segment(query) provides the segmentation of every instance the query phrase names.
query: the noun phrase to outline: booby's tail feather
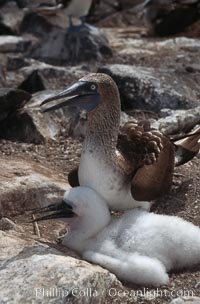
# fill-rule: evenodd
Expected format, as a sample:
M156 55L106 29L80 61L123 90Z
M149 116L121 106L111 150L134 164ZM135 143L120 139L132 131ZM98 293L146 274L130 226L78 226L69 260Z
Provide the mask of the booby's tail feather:
M174 143L175 145L176 150L175 153L175 166L179 166L189 161L195 156L197 155L200 149L200 127L198 127L193 133L187 134L183 138L179 140Z

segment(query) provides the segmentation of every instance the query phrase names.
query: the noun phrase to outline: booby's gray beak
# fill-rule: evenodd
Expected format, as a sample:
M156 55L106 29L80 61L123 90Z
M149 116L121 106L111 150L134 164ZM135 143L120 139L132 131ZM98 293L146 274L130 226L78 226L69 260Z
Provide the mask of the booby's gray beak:
M52 219L56 219L71 218L77 216L73 211L71 205L69 205L66 201L62 200L63 201L53 204L49 205L49 206L36 209L32 211L32 214L48 212L51 212L50 214L37 218L31 222L35 222ZM51 211L56 211L54 212Z
M96 108L98 105L100 101L100 94L98 93L98 89L96 83L83 81L78 81L78 82L74 84L62 92L58 94L48 98L41 103L42 108L41 111L42 113L54 110L65 107L77 107L88 112L89 112ZM50 105L50 102L58 100L58 101L60 101ZM48 105L46 106L43 108L44 105Z

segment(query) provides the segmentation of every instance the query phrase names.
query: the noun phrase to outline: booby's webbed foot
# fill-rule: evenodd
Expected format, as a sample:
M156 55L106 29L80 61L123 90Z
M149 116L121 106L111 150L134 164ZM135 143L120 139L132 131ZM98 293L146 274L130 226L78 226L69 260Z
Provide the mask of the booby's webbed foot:
M79 32L83 29L85 29L89 31L97 31L97 28L89 25L85 23L83 24L77 25L73 25L69 26L68 30L67 31L68 33L72 33Z
M85 16L81 17L80 16L81 24L75 25L74 25L72 20L72 16L69 16L69 26L67 32L69 33L73 33L78 32L83 29L85 29L89 31L95 31L98 29L95 27L90 25L85 22Z
M82 23L82 28L89 29L87 30L94 31L95 30L96 32L97 28L86 23L86 16L82 16L81 18L80 16L80 19Z

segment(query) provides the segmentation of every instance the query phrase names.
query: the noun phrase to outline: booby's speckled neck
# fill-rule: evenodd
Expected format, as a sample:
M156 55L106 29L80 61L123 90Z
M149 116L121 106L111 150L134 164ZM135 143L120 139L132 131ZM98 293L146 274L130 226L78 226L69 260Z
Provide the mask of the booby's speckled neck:
M121 109L120 98L117 86L111 79L109 84L107 79L107 84L103 83L98 83L98 88L101 98L98 108L88 114L88 122L86 136L84 143L83 152L97 153L104 154L111 156L115 154L115 151L117 143L119 129L120 123L120 113ZM99 81L99 78L96 80Z

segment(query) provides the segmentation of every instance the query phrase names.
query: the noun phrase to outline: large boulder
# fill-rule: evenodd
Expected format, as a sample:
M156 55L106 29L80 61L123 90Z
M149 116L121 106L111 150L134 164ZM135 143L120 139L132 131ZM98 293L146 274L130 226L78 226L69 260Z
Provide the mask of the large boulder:
M66 180L53 170L51 170L34 162L27 161L23 159L1 157L0 162L1 171L0 174L0 217L4 216L12 216L18 214L23 214L27 210L28 210L53 203L62 197L68 186L67 182L67 176Z
M42 245L30 238L24 238L12 233L6 233L0 230L0 296L2 304L8 303L13 304L39 303L54 304L69 303L73 304L105 303L106 291L111 287L113 283L117 281L115 276L98 266L94 266L86 262L67 256L60 251L46 245Z
M12 56L8 58L8 65L9 69L15 69L21 66L25 66L17 70L19 78L22 81L18 85L18 89L8 89L4 88L0 89L0 138L5 139L38 144L50 140L55 139L62 131L67 135L76 135L76 137L82 136L85 128L83 125L86 116L76 109L67 110L63 109L50 113L42 114L40 111L40 104L43 100L51 95L57 92L53 90L44 90L47 88L51 88L53 83L59 79L65 86L69 85L71 81L75 81L83 76L86 72L80 67L72 67L67 69L63 67L58 67L39 62L21 58L21 57ZM34 93L35 92L31 97L30 93Z
M15 35L19 34L19 29L21 21L23 18L24 14L23 10L19 9L17 5L14 1L10 1L8 4L0 8L0 35Z
M180 86L180 82L175 87L176 74L173 78L173 70L157 69L147 67L119 64L114 64L112 65L107 65L99 68L98 72L106 73L114 79L118 86L120 92L122 104L122 109L137 109L148 110L158 112L162 109L166 108L173 109L188 109L198 105L198 97L194 98L190 97L195 94L185 81L183 86ZM169 72L172 74L169 78Z
M50 20L49 20L43 16L40 15L30 9L30 11L25 14L23 19L20 25L20 32L23 33L29 33L34 35L38 37L44 37L54 30L58 28L58 26L51 23Z
M48 63L57 65L70 64L76 64L85 61L97 60L105 56L110 56L112 52L108 44L108 40L102 31L97 29L95 30L89 30L85 28L72 32L66 32L66 30L56 30L50 33L38 43L32 46L28 53L29 57L43 61Z
M24 52L27 50L31 43L30 39L17 36L6 35L2 35L1 37L0 35L0 52L4 53L13 52Z

